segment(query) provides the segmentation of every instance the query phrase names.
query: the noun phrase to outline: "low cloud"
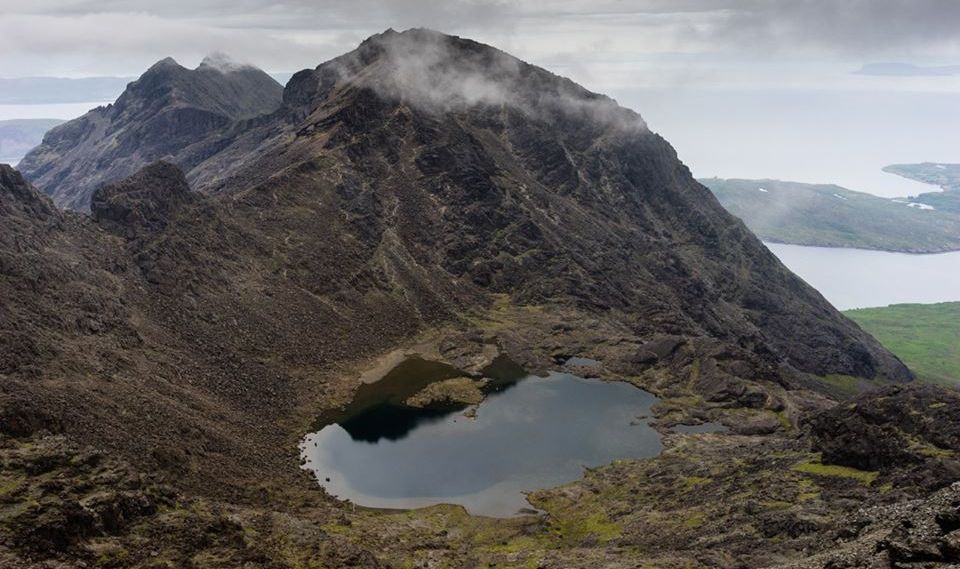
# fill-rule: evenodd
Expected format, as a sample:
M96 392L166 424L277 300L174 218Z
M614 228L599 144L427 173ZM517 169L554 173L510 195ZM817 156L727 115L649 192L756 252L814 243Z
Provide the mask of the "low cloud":
M355 54L334 63L343 80L374 89L385 98L398 99L427 111L463 110L475 106L508 106L520 109L530 115L552 120L558 114L567 120L582 120L629 129L646 129L646 125L636 113L620 107L612 99L592 93L570 81L529 65L502 51L428 30L417 29L399 33L390 31L373 38ZM380 59L371 70L355 59L366 56L375 49Z
M542 1L530 0L354 0L350 2L306 0L61 0L0 0L0 76L137 74L154 61L169 55L190 66L210 51L221 50L271 71L293 71L312 66L355 47L362 39L387 28L427 27L471 37L500 46L531 61L550 62L562 56L566 68L581 68L580 77L596 73L597 63L689 54L699 55L708 71L711 58L737 58L747 61L811 57L831 60L839 55L855 61L892 59L917 62L948 61L960 56L960 2L953 0L563 0Z

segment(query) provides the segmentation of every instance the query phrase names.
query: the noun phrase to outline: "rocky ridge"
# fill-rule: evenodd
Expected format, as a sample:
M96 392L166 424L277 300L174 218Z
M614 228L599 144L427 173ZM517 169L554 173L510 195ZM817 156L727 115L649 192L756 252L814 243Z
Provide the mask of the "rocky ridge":
M28 154L18 165L22 172L60 207L82 210L88 209L92 193L102 185L131 175L151 162L177 156L185 147L212 134L229 128L236 123L271 113L280 106L282 87L266 73L251 66L230 64L218 56L205 59L195 70L185 69L170 57L158 62L131 84L114 104L97 108L48 132L40 145Z

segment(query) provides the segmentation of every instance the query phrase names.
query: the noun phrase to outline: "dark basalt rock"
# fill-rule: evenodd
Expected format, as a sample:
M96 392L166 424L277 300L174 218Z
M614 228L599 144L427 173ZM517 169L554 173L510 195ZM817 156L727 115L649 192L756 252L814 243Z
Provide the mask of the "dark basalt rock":
M59 216L56 209L50 200L42 195L26 181L20 172L5 164L0 164L0 216L12 216L19 213L38 218L51 218Z
M954 390L928 385L915 386L897 386L869 392L857 398L809 418L808 424L815 449L821 452L824 462L873 471L889 471L896 468L923 465L922 473L932 473L929 483L934 486L942 486L960 477L960 398L960 394Z
M162 159L187 164L186 149L197 142L228 130L235 124L275 111L281 105L282 87L266 73L253 67L224 62L221 58L208 58L195 70L185 69L170 57L154 65L128 87L115 104L97 108L48 132L40 146L30 152L18 165L26 176L61 207L82 210L88 208L93 192L99 187L131 175L147 164Z
M164 230L182 207L195 201L196 196L192 194L183 173L175 166L166 162L158 162L145 168L134 176L118 183L101 188L93 195L91 207L93 219L106 228L132 239L158 233Z

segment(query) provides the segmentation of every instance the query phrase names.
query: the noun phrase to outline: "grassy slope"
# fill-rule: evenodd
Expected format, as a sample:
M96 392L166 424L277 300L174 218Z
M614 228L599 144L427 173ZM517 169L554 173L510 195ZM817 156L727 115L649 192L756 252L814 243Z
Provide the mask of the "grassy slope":
M887 307L851 310L844 313L874 336L886 347L898 356L924 381L945 384L960 385L960 302L934 304L904 304Z
M832 185L821 185L769 180L711 179L701 180L730 212L739 217L762 239L778 242L809 245L862 248L909 252L937 252L960 249L960 215L942 211L919 210L902 203Z

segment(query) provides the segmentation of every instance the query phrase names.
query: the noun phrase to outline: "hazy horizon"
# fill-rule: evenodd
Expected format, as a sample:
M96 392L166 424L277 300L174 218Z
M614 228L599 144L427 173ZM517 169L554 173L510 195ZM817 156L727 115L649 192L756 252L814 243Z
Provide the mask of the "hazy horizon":
M665 136L697 177L773 178L803 182L830 183L887 197L937 190L881 171L889 163L960 161L960 47L953 23L960 20L960 3L937 0L755 2L748 0L684 0L509 2L494 0L457 0L437 6L423 0L384 3L362 0L347 5L300 0L223 2L219 0L170 1L161 5L143 0L99 0L19 2L0 0L0 77L137 77L155 61L171 55L186 67L195 67L209 53L222 52L281 76L314 66L352 49L365 38L389 28L428 27L487 43L611 97L642 115L653 130ZM72 118L111 99L99 98L44 106L0 105L0 118ZM92 33L105 28L116 33Z

